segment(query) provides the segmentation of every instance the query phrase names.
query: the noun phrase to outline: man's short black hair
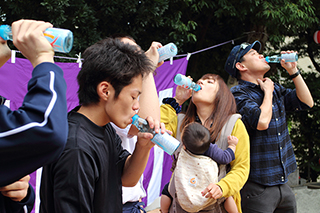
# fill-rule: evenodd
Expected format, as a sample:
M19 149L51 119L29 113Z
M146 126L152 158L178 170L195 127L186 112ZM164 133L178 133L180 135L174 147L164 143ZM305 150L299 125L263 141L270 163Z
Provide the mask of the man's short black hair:
M140 75L143 77L146 74L152 72L153 68L152 63L138 45L132 45L122 42L118 39L112 38L107 38L98 42L87 48L83 54L84 60L82 67L77 77L79 86L78 93L79 103L83 105L88 105L99 102L99 97L97 93L97 85L103 81L109 82L115 88L115 98L117 98L122 89L126 86L132 83L132 79Z

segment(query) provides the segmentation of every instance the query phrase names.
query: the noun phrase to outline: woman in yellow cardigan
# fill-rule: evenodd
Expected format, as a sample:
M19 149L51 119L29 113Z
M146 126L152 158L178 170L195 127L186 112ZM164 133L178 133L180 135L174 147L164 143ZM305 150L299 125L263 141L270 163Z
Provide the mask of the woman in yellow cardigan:
M163 100L164 105L161 105L161 121L167 126L165 127L173 132L173 136L180 140L180 133L183 127L189 123L194 122L199 122L210 130L212 144L219 140L222 127L226 124L230 117L236 113L236 104L233 96L226 84L220 76L213 74L206 74L199 79L197 83L201 86L201 90L196 92L184 88L180 86L177 87L175 98L167 98ZM201 192L205 197L215 199L226 197L233 196L239 212L241 212L241 203L240 190L247 180L249 173L249 167L250 163L249 154L249 137L245 127L240 118L235 123L231 135L236 136L239 140L236 148L235 159L230 163L231 169L224 177L222 177L218 183L212 183ZM180 107L191 95L193 92L186 114L182 115L182 121L178 123L178 117L177 113L181 111ZM169 212L184 212L175 199L173 195L173 203L170 207ZM166 200L161 198L161 211L165 213L169 206L165 207ZM205 212L217 212L206 209ZM170 194L172 195L172 190L169 189ZM168 190L164 188L164 192ZM179 117L181 116L180 112Z

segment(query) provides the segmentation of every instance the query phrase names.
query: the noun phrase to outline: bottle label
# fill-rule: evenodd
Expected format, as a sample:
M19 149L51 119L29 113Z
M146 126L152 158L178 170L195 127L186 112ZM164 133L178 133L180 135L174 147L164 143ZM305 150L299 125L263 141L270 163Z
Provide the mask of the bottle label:
M187 77L181 74L177 74L174 78L175 85L176 84L182 86L187 89L189 89L191 87L192 83L191 79L190 79Z
M148 122L144 119L140 118L136 113L136 115L132 117L132 124L138 128L140 132L148 132L153 134L154 135L151 141L157 145L170 155L172 155L177 148L179 147L180 143L180 142L166 132L163 134L160 133L156 134L155 135L154 130L149 127Z
M166 152L170 155L172 155L177 148L179 147L180 143L179 141L170 135L166 132L163 134L159 133L154 136L151 140L152 141Z
M158 49L159 57L159 62L163 61L167 59L176 55L177 55L177 48L175 44L171 43L170 43L166 45L161 48Z
M288 53L290 54L286 53L288 54L283 54L281 55L281 59L285 59L286 62L296 62L298 59L298 55L295 53Z
M62 29L58 28L48 28L44 33L44 35L48 41L49 41L53 48L55 52L59 52L66 53L70 52L71 49L73 45L73 35L71 31L69 30Z
M191 80L187 78L184 78L180 81L180 85L185 88L188 89L190 89L192 82Z
M181 74L177 74L174 78L174 83L183 87L187 89L191 88L195 91L197 91L201 90L201 86L191 81L191 79Z

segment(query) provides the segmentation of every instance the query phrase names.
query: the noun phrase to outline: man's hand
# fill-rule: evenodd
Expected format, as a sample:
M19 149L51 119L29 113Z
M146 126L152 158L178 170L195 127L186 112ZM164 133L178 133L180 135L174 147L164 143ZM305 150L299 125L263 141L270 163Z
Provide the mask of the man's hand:
M157 42L152 42L151 46L150 47L145 53L148 58L152 61L155 68L159 67L164 63L163 61L159 62L158 63L159 59L159 56L158 49L162 47L161 43Z
M5 196L11 198L11 200L18 202L19 202L25 198L27 196L28 192L30 176L28 175L9 185L2 187L0 187L0 191L4 197Z
M274 90L274 82L269 78L264 78L263 80L259 79L257 79L258 83L259 84L262 91L264 91L265 94L272 94Z
M153 138L153 136L151 133L139 132L137 136L138 136L138 138L137 145L143 147L148 147L151 149L154 145L154 143L149 140ZM160 123L157 119L154 119L150 116L149 116L145 119L147 120L149 125L152 130L153 128L156 134L159 133L164 134L166 131L164 123ZM169 133L171 133L170 131Z
M285 61L283 58L280 63L283 68L286 69L289 74L290 75L291 75L297 72L298 71L297 66L297 62L285 62ZM281 51L281 54L285 54L292 53L295 51Z
M43 62L54 62L53 58L54 54L53 48L49 42L45 37L43 33L47 28L51 28L53 25L47 22L30 20L20 20L12 23L12 30L13 42L16 48L18 48L25 57L31 62L34 67Z

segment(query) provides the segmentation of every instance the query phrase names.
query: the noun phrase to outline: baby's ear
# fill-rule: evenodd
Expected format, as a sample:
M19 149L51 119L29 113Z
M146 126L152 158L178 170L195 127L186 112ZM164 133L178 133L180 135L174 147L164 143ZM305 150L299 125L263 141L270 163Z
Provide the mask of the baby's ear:
M185 144L184 146L183 144L183 149L186 150Z

